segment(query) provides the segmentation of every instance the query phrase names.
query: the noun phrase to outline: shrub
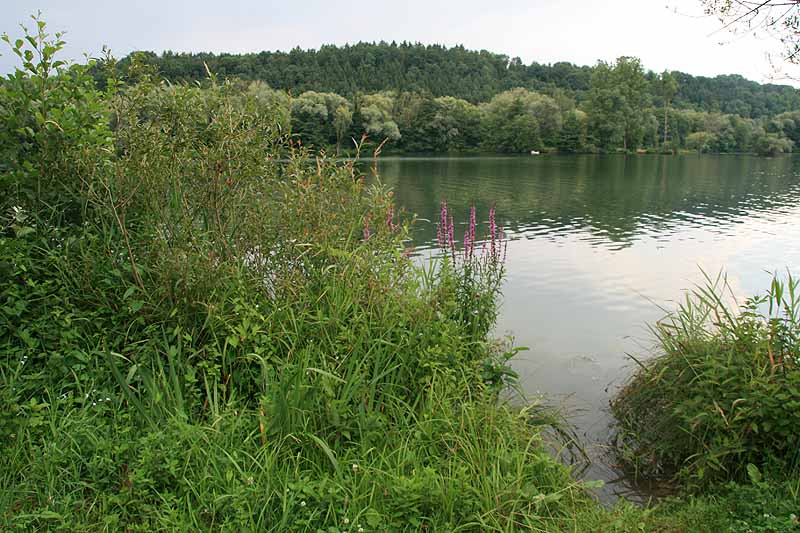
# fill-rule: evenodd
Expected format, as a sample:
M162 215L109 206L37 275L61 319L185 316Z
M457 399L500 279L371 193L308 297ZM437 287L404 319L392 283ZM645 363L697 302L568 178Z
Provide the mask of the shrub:
M788 472L797 467L800 460L800 441L796 430L800 421L800 329L798 281L790 275L784 280L775 277L766 295L748 299L738 311L725 302L726 283L719 279L692 293L676 312L657 324L654 330L664 353L642 365L611 405L620 422L626 458L641 474L660 476L676 475L694 485L729 479L747 479L747 467Z
M502 239L493 221L485 255L476 252L475 212L462 249L451 241L439 267L423 270L401 251L410 220L394 209L392 193L379 185L367 186L356 162L340 162L301 149L283 131L284 113L254 91L213 79L201 86L168 86L144 70L135 85L123 85L110 76L105 94L98 93L80 68L50 77L51 57L62 43L49 44L43 33L27 42L42 49L43 64L27 66L2 86L12 91L0 125L1 149L13 151L18 138L17 114L33 122L29 148L16 152L0 183L6 204L0 238L0 452L0 529L121 529L352 530L352 524L374 530L564 528L572 501L584 498L564 468L546 456L532 412L497 404L499 389L514 376L505 366L510 355L489 339L503 274ZM45 102L27 88L46 83ZM51 119L35 122L43 105Z

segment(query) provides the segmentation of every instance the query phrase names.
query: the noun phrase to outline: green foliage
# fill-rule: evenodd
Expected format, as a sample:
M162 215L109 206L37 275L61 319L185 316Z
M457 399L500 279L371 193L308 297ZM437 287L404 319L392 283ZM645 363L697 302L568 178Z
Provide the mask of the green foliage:
M713 148L717 143L719 139L716 134L706 131L691 133L686 139L686 146L688 149L695 150L701 153L707 153L713 151Z
M587 150L587 131L588 121L587 114L579 110L574 110L566 113L563 127L561 131L557 146L558 150L565 153L579 153Z
M144 53L129 57L120 76L111 57L103 61L105 93L98 91L84 66L63 67L53 56L64 43L50 40L37 19L38 33L13 46L24 65L0 85L3 208L0 234L0 528L12 530L195 530L339 531L572 530L646 524L658 513L604 510L587 498L583 484L572 482L568 469L547 455L541 428L550 418L539 406L513 407L500 395L516 378L506 363L518 351L490 340L503 273L502 240L492 222L485 255L475 251L474 215L463 250L450 241L447 257L427 269L401 253L411 220L394 212L392 193L379 185L367 186L358 163L315 156L296 142L291 124L297 120L323 143L340 143L346 129L364 127L372 135L398 139L399 124L430 124L431 140L442 149L461 149L483 141L476 132L488 116L512 121L527 146L558 142L562 112L581 143L586 118L563 98L518 89L501 94L483 110L463 100L382 93L362 96L354 107L336 94L306 94L294 99L265 85L211 79L198 85L160 83ZM760 355L756 402L743 404L711 388L729 412L724 430L716 418L697 414L718 453L692 463L693 473L722 466L752 479L760 497L773 489L765 480L770 466L791 464L792 417L796 346L795 283L774 284L768 300L751 300L748 317L703 342L743 366L750 351ZM753 518L745 497L730 499L748 527L794 526L781 501L771 518ZM680 422L706 406L694 398L670 419ZM759 426L744 429L735 409L750 409ZM776 306L765 323L755 311L770 303ZM510 137L499 140L512 150L524 149ZM735 471L728 462L749 461ZM732 371L721 377L736 384Z
M364 95L358 98L357 102L360 121L360 126L363 133L380 141L387 139L391 141L400 139L401 135L397 124L394 120L392 115L394 106L394 99L392 94L386 93L378 94Z
M748 299L738 313L724 302L726 287L719 279L689 296L676 313L658 324L655 331L665 353L643 365L612 405L620 422L624 456L642 476L678 476L694 485L730 479L743 480L761 470L791 473L800 465L800 444L796 431L800 392L800 376L797 355L800 351L800 323L798 319L798 281L790 276L785 281L776 278L765 296Z
M304 142L314 146L322 146L333 144L340 146L344 135L350 128L352 121L352 112L350 103L344 98L338 95L330 93L318 93L309 91L292 100L291 114L293 131L302 137Z
M501 92L517 87L549 94L556 88L580 104L586 100L594 71L602 66L579 66L565 62L524 65L519 59L483 51L469 51L460 46L449 48L438 45L380 42L341 46L324 46L317 50L295 49L289 52L264 52L253 54L178 53L167 51L159 55L152 52L138 52L140 58L152 65L171 81L205 81L206 65L221 77L263 81L271 87L300 94L306 91L333 92L351 99L359 93L375 93L389 91L423 93L433 97L452 96L475 104L488 101ZM678 85L673 101L673 106L711 112L719 112L757 119L792 111L800 107L800 93L791 86L757 83L736 75L721 75L714 78L671 72ZM662 87L652 82L646 90L663 105ZM124 71L130 62L130 56L120 62ZM102 72L95 69L98 79L103 79ZM656 74L649 73L653 82L657 81Z
M615 533L644 532L685 532L689 533L724 532L746 533L753 532L783 533L800 529L797 508L800 485L795 480L780 482L773 481L747 485L732 483L721 485L701 495L669 497L645 509L628 502L619 502L611 513L600 513L590 507L578 517L584 531L599 531Z
M800 140L800 112L787 112L776 116L768 125L770 131L784 135L796 145Z
M556 132L560 127L560 117L557 106L552 98L525 90L520 87L497 95L481 108L485 116L484 133L484 144L490 150L503 153L528 153L532 150L540 150L543 146L543 135L547 135L548 140L552 141Z
M0 249L0 528L91 530L215 529L291 531L564 529L574 505L587 501L582 488L547 454L541 440L542 417L535 405L520 410L498 400L500 391L514 377L505 364L514 352L488 339L503 273L501 261L452 263L445 268L422 269L401 253L410 220L394 212L391 193L380 186L367 186L356 162L331 160L298 147L286 126L287 108L300 106L308 120L326 117L327 136L344 129L343 100L333 95L307 94L291 102L266 87L211 80L204 86L164 84L144 67L133 85L110 79L104 95L93 89L91 80L63 74L48 79L47 102L21 89L11 95L15 114L0 124L4 150L12 150L18 111L46 108L49 117L71 117L88 128L41 125L42 142L20 151L2 178L22 190L35 178L49 185L67 168L74 172L57 184L70 206L37 197L4 212ZM392 96L369 95L359 105L361 121L391 134ZM28 87L47 66L33 64L28 73L15 72L8 86ZM57 141L63 150L51 154L49 144ZM443 104L469 110L460 101Z
M791 152L793 147L793 142L788 139L779 137L778 135L771 133L767 133L758 137L754 143L755 152L760 155L767 156L774 156Z
M475 151L481 144L481 132L482 116L478 107L466 101L451 97L432 98L416 93L400 93L396 103L398 125L402 134L398 147L402 151L412 153L431 153Z
M759 151L754 141L762 129L797 143L793 114L800 104L800 92L790 86L760 85L738 76L695 77L679 72L647 73L636 57L621 57L611 64L600 61L595 67L578 67L567 63L522 65L521 61L494 54L435 46L362 43L341 48L326 46L320 50L230 55L137 52L120 61L120 77L134 81L156 69L168 80L205 82L208 67L226 80L259 80L261 93L273 93L272 99L289 100L288 94L301 95L280 107L289 109L293 130L305 145L319 149L354 150L351 141L368 136L374 146L388 139L387 151L411 153L474 152L525 153L543 148L567 151L676 151L683 148L698 149L685 143L693 132L716 136L704 149L714 153L788 151L790 145L765 139ZM583 133L569 113L577 110L586 114L586 141L580 142ZM100 64L91 70L103 84L108 76ZM511 113L508 101L521 100Z
M647 81L644 75L644 71L638 59L627 57L621 57L612 65L600 62L592 74L592 87L589 93L587 105L591 120L590 126L601 148L608 150L621 143L623 150L638 148L644 135L644 112L650 96L646 92Z
M261 442L259 413L224 411L214 426L189 423L178 418L165 418L162 425L133 429L112 403L87 409L54 406L46 411L41 438L26 434L5 450L26 468L12 471L3 467L3 490L0 494L0 522L6 528L43 529L56 526L73 530L123 529L169 529L300 531L315 530L354 531L477 530L521 527L557 531L569 526L571 519L562 509L574 503L590 504L581 498L565 469L547 457L525 415L474 403L454 411L436 402L425 407L403 428L374 429L359 444L336 448L337 470L325 458L314 455L314 440L297 435ZM46 455L47 461L25 461L29 454Z
M110 137L100 93L94 89L93 79L88 75L88 66L74 65L70 67L55 56L63 46L62 33L48 34L44 21L32 16L36 31L30 32L25 28L23 38L12 41L5 33L2 38L20 60L22 68L10 75L0 86L0 121L3 125L0 138L0 209L4 214L13 206L22 207L38 218L40 223L49 223L58 218L77 221L78 200L71 193L80 187L76 177L83 172L92 172L103 166L110 147Z

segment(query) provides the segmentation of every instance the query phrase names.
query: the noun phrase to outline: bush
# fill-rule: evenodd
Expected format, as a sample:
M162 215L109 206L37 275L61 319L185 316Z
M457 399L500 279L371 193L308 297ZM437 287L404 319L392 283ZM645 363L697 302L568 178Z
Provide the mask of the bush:
M692 484L701 485L716 481L747 479L748 471L763 469L788 474L800 464L800 441L796 429L800 420L800 306L797 280L790 276L785 280L775 278L765 295L747 300L738 312L724 301L726 285L720 278L689 296L676 312L657 324L655 329L663 354L642 365L612 404L619 421L626 459L640 474L662 477L678 476Z
M447 256L425 270L401 252L410 220L394 209L391 192L380 186L367 186L355 162L337 162L299 148L280 127L286 115L256 93L212 78L203 86L168 86L144 70L135 85L124 86L110 76L106 94L98 93L80 69L48 76L51 56L61 44L43 38L27 41L41 48L44 64L32 64L9 80L14 111L34 109L30 149L19 152L4 171L0 192L8 202L0 238L0 451L0 529L125 529L347 530L565 528L574 501L584 501L581 488L570 481L568 470L546 456L532 411L497 403L499 390L514 377L505 364L511 355L489 339L503 273L502 240L493 226L485 255L475 248L474 217L463 250L451 242ZM4 115L0 133L3 150L13 149L18 133L14 116ZM43 101L24 87L36 82L49 84ZM35 108L47 108L50 119L37 124Z

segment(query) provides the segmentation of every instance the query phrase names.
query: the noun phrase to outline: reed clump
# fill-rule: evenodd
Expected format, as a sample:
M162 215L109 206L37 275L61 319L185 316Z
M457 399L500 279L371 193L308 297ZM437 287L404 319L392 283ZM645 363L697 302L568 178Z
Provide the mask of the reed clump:
M762 473L769 472L780 479L794 476L800 463L800 438L797 432L800 416L800 295L797 279L788 274L774 278L765 294L748 299L738 307L724 277L707 278L707 284L690 293L677 310L658 323L654 329L662 354L642 364L611 405L619 420L623 459L641 476L677 478L690 486L701 487L721 481L761 481Z

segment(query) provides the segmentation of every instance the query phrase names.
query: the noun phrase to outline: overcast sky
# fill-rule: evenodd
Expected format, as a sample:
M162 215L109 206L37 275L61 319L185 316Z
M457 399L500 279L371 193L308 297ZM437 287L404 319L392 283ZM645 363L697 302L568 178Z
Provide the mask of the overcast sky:
M78 60L84 53L97 54L106 43L119 58L132 50L242 52L318 47L322 44L341 44L362 41L408 41L451 45L462 44L471 49L483 49L520 58L526 63L567 61L586 66L625 55L639 56L647 68L658 71L668 69L709 76L734 73L762 82L774 75L765 54L778 51L775 42L767 38L739 37L717 31L721 23L703 15L700 0L571 0L442 0L357 1L291 0L0 0L0 31L15 37L21 34L17 23L25 21L29 14L41 10L51 30L67 30L68 56ZM15 64L13 56L4 50L0 60L0 72L7 73Z

